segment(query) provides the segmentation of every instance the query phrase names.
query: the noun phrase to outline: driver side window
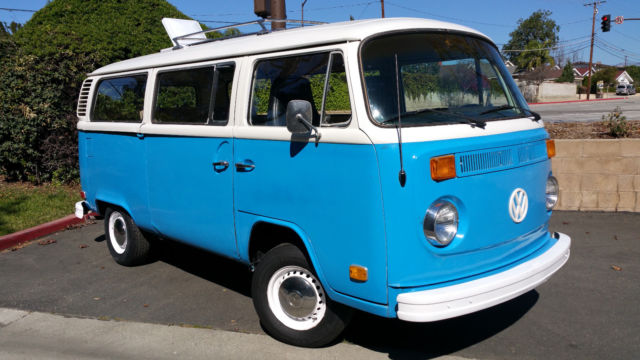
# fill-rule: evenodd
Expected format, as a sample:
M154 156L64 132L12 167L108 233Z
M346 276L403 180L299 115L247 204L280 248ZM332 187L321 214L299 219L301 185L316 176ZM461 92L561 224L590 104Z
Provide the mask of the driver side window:
M341 53L321 53L300 55L259 61L256 65L254 73L249 124L257 126L286 126L285 116L288 103L292 100L304 100L310 102L312 109L312 122L314 126L340 126L348 123L351 117L351 109L344 65Z

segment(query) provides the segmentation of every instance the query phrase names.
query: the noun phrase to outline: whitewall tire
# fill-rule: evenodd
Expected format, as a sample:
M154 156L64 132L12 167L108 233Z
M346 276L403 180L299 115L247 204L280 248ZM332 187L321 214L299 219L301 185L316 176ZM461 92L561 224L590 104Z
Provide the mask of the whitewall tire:
M105 212L105 221L104 219L106 241L110 252L115 261L121 265L130 266L138 265L147 262L150 250L150 246L148 241L132 219L124 210L112 208L108 208Z

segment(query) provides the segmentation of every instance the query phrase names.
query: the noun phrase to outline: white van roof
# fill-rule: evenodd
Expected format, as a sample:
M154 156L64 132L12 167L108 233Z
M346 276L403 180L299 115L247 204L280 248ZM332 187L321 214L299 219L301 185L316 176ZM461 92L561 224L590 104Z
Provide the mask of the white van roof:
M386 18L343 22L295 28L282 31L276 31L260 35L252 35L205 43L143 56L115 63L99 68L89 75L99 75L196 62L270 52L328 44L362 40L373 35L390 31L418 29L431 30L452 30L470 33L483 37L491 41L486 35L465 26L434 20L415 18Z

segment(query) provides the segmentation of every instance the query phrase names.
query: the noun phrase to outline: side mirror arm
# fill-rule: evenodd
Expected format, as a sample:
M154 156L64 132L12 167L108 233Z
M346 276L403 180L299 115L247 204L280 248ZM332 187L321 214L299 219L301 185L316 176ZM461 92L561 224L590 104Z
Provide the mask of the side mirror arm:
M318 142L321 136L320 132L319 131L315 126L305 119L304 118L301 114L296 114L296 119L297 119L301 122L311 131L311 135L309 136L312 136L316 138L316 142Z

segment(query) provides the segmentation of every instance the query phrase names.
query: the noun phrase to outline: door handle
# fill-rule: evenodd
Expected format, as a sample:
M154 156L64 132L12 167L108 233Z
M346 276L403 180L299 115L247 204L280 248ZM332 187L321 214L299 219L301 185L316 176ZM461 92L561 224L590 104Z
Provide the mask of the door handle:
M227 161L217 161L219 162L214 162L212 163L214 170L214 171L219 172L225 171L229 166L229 162Z
M252 171L255 167L255 165L251 164L240 163L236 163L235 166L237 171L242 172L247 172Z

